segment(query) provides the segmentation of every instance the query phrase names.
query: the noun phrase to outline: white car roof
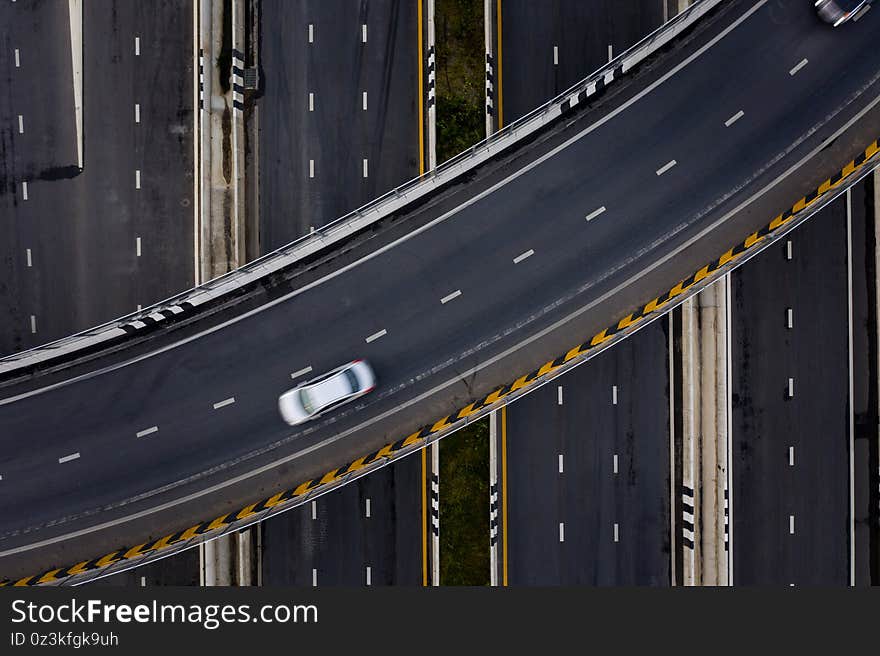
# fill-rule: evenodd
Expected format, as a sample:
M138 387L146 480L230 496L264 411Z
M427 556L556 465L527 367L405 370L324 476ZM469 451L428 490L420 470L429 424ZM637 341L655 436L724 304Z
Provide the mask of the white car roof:
M354 391L351 386L347 377L344 371L340 371L329 378L304 388L303 392L308 395L310 402L316 411L349 395Z

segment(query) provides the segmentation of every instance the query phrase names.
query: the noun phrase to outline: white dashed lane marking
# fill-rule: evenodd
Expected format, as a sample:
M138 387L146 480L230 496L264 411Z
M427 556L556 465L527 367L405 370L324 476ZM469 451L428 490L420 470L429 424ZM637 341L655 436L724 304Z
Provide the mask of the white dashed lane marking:
M20 67L20 53L19 49L15 49L14 53L15 63L15 67L18 68Z
M231 397L224 400L213 404L213 408L216 410L227 406L235 403L235 397Z
M366 43L367 41L367 26L366 24L362 24L362 43Z
M726 121L724 126L729 127L737 121L744 116L744 111L740 110Z
M613 528L613 539L616 544L619 540L619 527L618 523L614 523Z
M669 162L656 171L656 176L660 176L671 169L677 165L677 161L673 159Z
M141 257L142 253L142 244L141 237L137 237L136 240L136 255L137 257Z
M32 252L30 248L28 248L27 250L26 248L26 253L27 267L32 267Z
M70 454L59 458L57 463L62 464L80 458L80 452Z
M370 566L366 566L366 584L367 586L371 586L372 580L371 572L371 568Z
M461 290L456 290L441 299L441 304L445 304L453 300L461 295Z
M559 526L559 542L562 543L564 542L564 523L560 521Z
M152 427L142 430L136 433L136 437L139 438L158 432L158 426L152 426Z
M618 389L616 385L612 385L612 403L613 405L617 405L618 401Z
M378 339L386 335L388 330L383 329L369 336L364 340L369 343Z
M23 200L27 201L28 199L28 184L25 180L22 183L22 192Z
M36 319L35 315L31 315L30 318L31 331L34 335L36 332Z
M314 25L309 23L308 28L308 40L309 44L314 42Z
M18 115L19 134L23 134L24 132L23 115Z
M141 171L136 169L135 174L135 186L136 190L141 188Z
M312 112L314 111L314 93L310 91L309 96L309 111Z
M312 501L311 504L311 516L312 520L317 520L317 510L316 501Z
M601 215L606 211L606 207L602 206L592 212L585 217L588 222Z
M616 476L619 472L618 463L618 454L613 454L613 472Z
M557 404L559 405L563 405L563 386L559 384L557 391Z
M140 38L136 36L134 39L134 42L135 56L139 56L140 54Z
M792 513L789 518L789 529L791 535L795 534L795 517Z
M363 178L367 178L368 176L368 159L364 157L363 162Z
M793 76L804 67L808 64L808 60L806 58L802 60L789 71L790 76Z
M532 256L536 252L532 249L529 250L521 254L513 259L513 263L517 264Z
M136 103L134 107L135 109L135 123L140 123L140 107L139 103Z
M311 366L307 366L290 374L291 378L295 378L309 373L313 370Z
M371 517L371 502L370 498L366 498L365 503L365 515L366 519Z
M368 104L367 91L363 91L362 96L362 107L365 112L368 108Z
M786 324L788 329L793 329L793 308L787 308L786 317Z
M794 446L789 446L789 466L794 466Z
M563 475L564 471L564 458L563 454L558 454L558 473Z
M309 178L314 178L315 176L315 168L314 159L310 159L309 162Z
M313 567L312 572L312 585L313 587L317 587L317 569Z
M793 399L794 395L794 379L790 377L788 379L788 397Z
M554 65L558 65L558 46L554 46L553 49L553 61Z

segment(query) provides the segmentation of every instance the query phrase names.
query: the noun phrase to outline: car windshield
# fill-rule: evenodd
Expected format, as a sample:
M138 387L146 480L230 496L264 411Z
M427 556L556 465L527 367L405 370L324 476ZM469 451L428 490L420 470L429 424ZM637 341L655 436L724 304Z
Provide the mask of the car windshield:
M342 399L358 390L357 380L351 372L347 370L338 373L322 381L301 390L300 399L304 410L309 414L313 414Z
M346 369L344 373L350 384L352 391L355 392L360 390L360 384L357 378L351 369Z
M312 396L309 394L309 390L303 389L300 393L300 399L303 407L307 414L313 414L316 410Z

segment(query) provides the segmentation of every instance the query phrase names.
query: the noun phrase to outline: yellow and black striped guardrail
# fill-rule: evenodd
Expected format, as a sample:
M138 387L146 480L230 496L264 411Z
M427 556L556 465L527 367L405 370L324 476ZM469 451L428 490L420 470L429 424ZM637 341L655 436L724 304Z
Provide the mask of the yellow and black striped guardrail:
M59 583L125 561L134 561L191 540L224 531L232 525L267 511L277 510L286 505L295 505L307 495L329 488L345 477L363 470L385 459L390 459L423 446L454 425L488 409L512 394L535 383L607 342L619 334L631 329L675 299L749 251L768 237L776 233L818 200L850 178L880 151L876 139L857 157L846 165L833 177L826 180L810 194L800 199L789 209L678 284L581 344L514 381L401 439L331 471L234 512L228 513L178 532L130 548L124 547L97 558L12 581L8 579L0 581L0 586L29 586Z

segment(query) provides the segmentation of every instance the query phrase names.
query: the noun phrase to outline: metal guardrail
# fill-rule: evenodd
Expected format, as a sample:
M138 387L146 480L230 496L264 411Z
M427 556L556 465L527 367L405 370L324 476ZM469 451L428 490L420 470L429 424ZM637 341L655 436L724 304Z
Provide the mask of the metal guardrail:
M559 118L566 111L597 93L674 39L725 0L698 0L694 4L596 71L543 105L434 169L401 185L348 214L335 220L312 233L304 236L235 270L141 310L53 342L0 358L0 378L9 379L18 371L33 367L122 340L128 336L137 337L147 328L190 313L199 306L240 289L335 244L441 188Z

